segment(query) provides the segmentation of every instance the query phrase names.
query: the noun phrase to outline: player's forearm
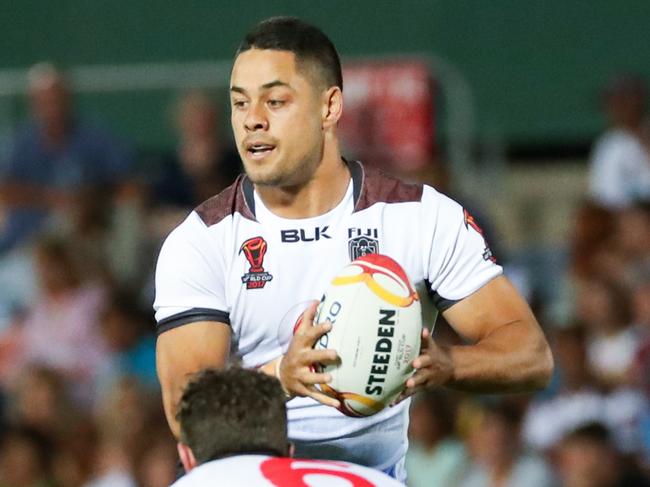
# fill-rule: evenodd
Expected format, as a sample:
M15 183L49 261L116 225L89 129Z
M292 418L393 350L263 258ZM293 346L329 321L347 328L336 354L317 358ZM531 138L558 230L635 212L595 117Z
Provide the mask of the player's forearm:
M159 335L156 346L156 361L158 377L161 385L164 410L171 430L178 439L180 430L176 415L178 404L185 386L194 374L206 368L221 368L227 364L230 339L230 326L217 322L196 322L174 328Z
M453 388L477 392L520 392L536 390L546 387L550 379L553 368L553 359L546 340L536 324L520 319L500 327L474 345L453 346L448 349L453 367L452 375L447 385Z

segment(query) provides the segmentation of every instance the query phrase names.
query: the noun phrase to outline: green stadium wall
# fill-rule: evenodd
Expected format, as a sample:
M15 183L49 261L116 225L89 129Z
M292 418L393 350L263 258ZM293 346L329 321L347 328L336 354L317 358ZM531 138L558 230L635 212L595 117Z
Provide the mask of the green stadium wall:
M343 56L402 54L433 54L454 65L468 81L474 96L478 137L496 134L510 145L574 144L588 140L601 130L604 122L598 110L598 91L612 74L623 69L650 76L650 2L646 0L546 0L519 1L511 0L352 1L332 0L325 2L290 0L207 1L101 0L24 0L0 3L0 69L24 68L37 61L51 59L67 67L82 65L230 59L243 33L258 20L272 15L293 14L318 24L331 36ZM143 147L170 146L172 142L168 112L171 92L162 91L85 94L78 100L84 111L96 112ZM18 99L14 111L22 113L25 104Z

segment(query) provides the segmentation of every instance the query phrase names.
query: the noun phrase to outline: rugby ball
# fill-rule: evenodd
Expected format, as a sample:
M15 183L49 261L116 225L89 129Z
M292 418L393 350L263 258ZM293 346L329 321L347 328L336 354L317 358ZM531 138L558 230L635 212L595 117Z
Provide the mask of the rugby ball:
M361 417L376 414L393 401L403 389L405 382L413 373L412 362L419 354L422 325L421 308L418 294L402 267L389 256L377 254L370 254L353 261L334 277L319 304L314 323L319 324L330 320L333 328L314 345L318 349L335 349L341 361L332 365L316 364L315 369L332 374L332 382L318 386L322 392L340 401L340 411L348 416Z

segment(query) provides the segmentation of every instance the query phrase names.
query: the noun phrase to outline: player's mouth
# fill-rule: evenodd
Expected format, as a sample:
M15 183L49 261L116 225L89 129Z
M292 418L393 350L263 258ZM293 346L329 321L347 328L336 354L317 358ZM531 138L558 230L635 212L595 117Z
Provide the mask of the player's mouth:
M260 160L265 158L275 150L276 146L272 144L262 143L250 143L246 145L246 152L249 158L256 160Z

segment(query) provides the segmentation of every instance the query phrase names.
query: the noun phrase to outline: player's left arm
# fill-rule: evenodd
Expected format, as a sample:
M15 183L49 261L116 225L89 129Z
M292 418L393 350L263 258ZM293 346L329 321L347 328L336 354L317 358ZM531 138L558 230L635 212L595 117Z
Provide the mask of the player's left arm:
M444 347L436 344L427 329L423 331L421 353L412 363L417 372L407 381L404 397L411 395L423 387L441 385L474 392L520 392L541 389L548 384L553 368L553 360L547 340L528 305L506 277L498 276L464 299L459 301L443 312L443 316L458 333L468 340L469 344Z

